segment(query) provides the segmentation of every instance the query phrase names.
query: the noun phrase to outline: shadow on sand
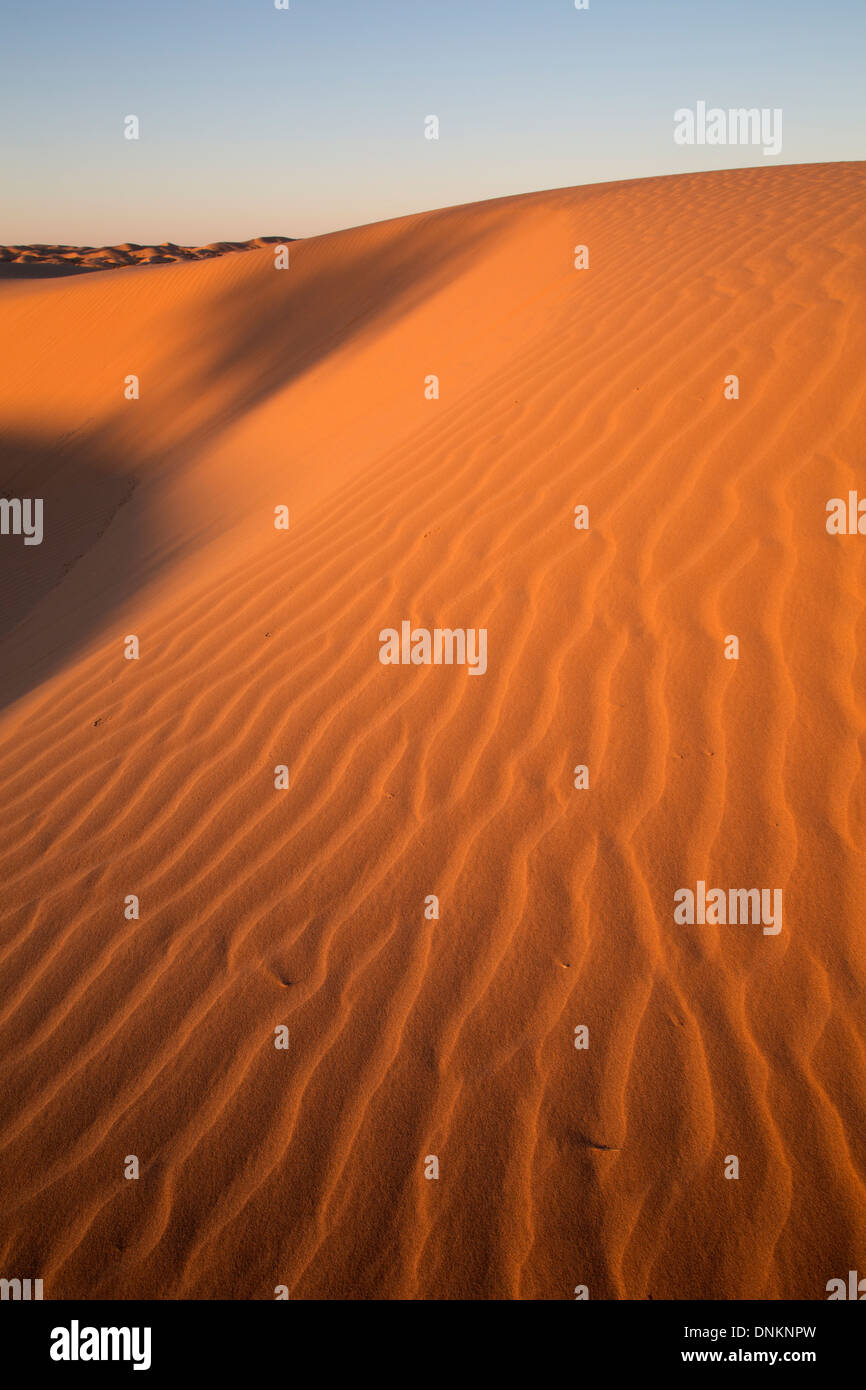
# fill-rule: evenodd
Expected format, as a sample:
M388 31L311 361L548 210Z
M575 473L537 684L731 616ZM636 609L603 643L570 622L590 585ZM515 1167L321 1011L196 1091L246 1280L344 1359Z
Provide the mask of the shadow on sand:
M76 265L5 262L0 262L0 279L21 280L60 278L73 275L90 274L102 268Z
M43 539L40 545L25 545L23 535L0 534L0 706L5 706L60 669L140 583L143 559L156 543L152 523L136 491L136 478L119 467L110 449L92 434L59 441L0 431L0 498L43 498ZM92 550L109 531L123 558L113 565L109 556L94 564Z
M186 346L177 344L170 361L177 367L195 361L180 389L181 399L206 387L212 406L208 418L177 434L170 452L183 467L209 448L230 424L367 330L393 321L459 274L480 244L514 213L493 204L485 217L473 216L470 232L459 210L385 227L367 246L354 244L349 233L339 256L325 256L321 270L292 279L291 270L248 275L201 315ZM147 459L124 457L124 448L95 429L62 439L40 439L2 430L0 423L0 496L44 499L44 539L41 546L25 547L21 536L0 536L0 708L25 694L66 665L132 594L166 564L149 489L137 489L136 470L149 471ZM43 271L75 273L64 267L42 267ZM22 279L40 268L24 266Z

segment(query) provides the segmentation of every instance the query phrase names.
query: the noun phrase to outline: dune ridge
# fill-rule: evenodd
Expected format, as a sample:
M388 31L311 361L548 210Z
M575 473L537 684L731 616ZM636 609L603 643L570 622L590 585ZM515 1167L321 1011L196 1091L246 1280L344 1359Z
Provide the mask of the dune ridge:
M2 491L46 497L43 547L2 537L0 788L6 831L0 846L0 1267L45 1279L46 1297L271 1298L282 1283L294 1298L571 1298L582 1283L594 1298L824 1298L827 1280L864 1265L866 1206L863 889L866 719L862 638L866 573L858 539L826 534L824 502L856 486L863 444L864 164L734 170L563 190L445 210L296 242L285 273L266 248L161 270L0 286ZM380 666L377 633L406 617L419 626L487 627L489 671ZM675 926L672 893L696 882L784 887L785 929ZM127 372L140 375L140 400L122 398ZM122 659L128 633L140 636L141 660ZM290 531L274 530L274 506L290 506ZM274 765L289 765L289 791L274 790ZM724 399L726 374L740 376L741 399ZM589 766L589 790L573 789L574 765ZM140 896L141 920L124 919L126 895ZM574 530L575 505L589 506L590 530ZM590 247L590 269L574 270L575 245ZM729 633L740 636L740 661L722 656ZM137 1182L122 1177L127 1154L142 1162ZM440 897L440 920L424 919L426 895ZM724 1180L727 1155L739 1155L740 1180ZM277 1025L290 1028L288 1052L273 1048ZM428 1154L440 1158L439 1181L423 1177Z
M234 252L260 249L274 243L291 242L291 238L268 236L242 241L220 241L197 247L181 246L171 242L149 245L128 242L114 246L96 247L59 244L35 244L0 246L0 271L5 267L29 267L33 272L44 268L65 268L71 272L93 271L135 265L171 264L179 262L210 259Z

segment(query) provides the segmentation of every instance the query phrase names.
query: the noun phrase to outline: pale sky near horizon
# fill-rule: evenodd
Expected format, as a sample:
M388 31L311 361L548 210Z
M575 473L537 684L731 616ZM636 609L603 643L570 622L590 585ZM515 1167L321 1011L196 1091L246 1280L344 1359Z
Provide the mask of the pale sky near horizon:
M4 6L0 71L0 243L55 242L100 245L125 241L197 243L270 234L300 237L433 208L540 189L717 168L866 158L866 0L590 0L590 10L576 11L573 0L292 0L289 11L276 11L273 0L77 0L74 4L30 2ZM673 140L673 112L701 101L720 107L782 108L783 151L768 159L754 146L680 146ZM441 123L439 141L424 139L424 118L435 113ZM124 139L124 118L132 113L140 120L140 140Z

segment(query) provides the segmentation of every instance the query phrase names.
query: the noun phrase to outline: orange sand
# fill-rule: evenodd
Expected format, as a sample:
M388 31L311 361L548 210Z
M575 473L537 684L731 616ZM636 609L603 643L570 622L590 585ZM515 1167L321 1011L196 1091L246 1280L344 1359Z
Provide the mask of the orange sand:
M866 335L866 165L840 164L710 173L557 191L451 209L293 243L290 271L275 271L272 251L0 286L0 441L5 495L46 499L43 546L1 537L0 1275L43 1277L46 1297L271 1298L282 1283L294 1298L568 1298L584 1283L593 1298L825 1298L828 1279L866 1268L866 1045L863 1030L866 783L865 538L826 534L825 501L861 486ZM378 632L406 618L421 626L487 627L489 671L380 665ZM672 893L697 883L784 888L784 929L675 925ZM125 635L139 635L141 660L123 660ZM141 400L123 399L127 374L140 376ZM274 530L276 505L290 506L291 530ZM590 269L572 268L576 244L590 246ZM572 788L574 765L589 766L589 790ZM739 635L740 661L723 659L726 635ZM290 790L275 791L273 768L289 765ZM740 375L741 399L723 398L727 374ZM124 918L126 895L140 895L141 920ZM590 531L573 528L577 503L589 506ZM424 919L426 895L439 895L440 920ZM424 378L436 373L442 398L425 400ZM578 1024L590 1026L589 1050L572 1046ZM425 1156L439 1157L439 1181L424 1179ZM128 1154L142 1163L138 1182L122 1175Z

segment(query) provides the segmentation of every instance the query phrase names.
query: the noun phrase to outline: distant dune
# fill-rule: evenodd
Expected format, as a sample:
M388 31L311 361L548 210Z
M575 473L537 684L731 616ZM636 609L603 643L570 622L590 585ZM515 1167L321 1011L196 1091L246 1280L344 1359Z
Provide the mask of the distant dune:
M862 489L866 377L866 164L843 163L706 173L561 190L465 206L294 242L289 270L275 269L273 248L36 248L36 254L181 263L0 287L0 493L44 499L44 543L0 535L0 980L0 1273L44 1278L46 1298L274 1298L514 1299L633 1298L826 1298L827 1280L866 1268L866 1072L863 903L866 898L866 538L826 532L826 501ZM402 622L488 630L488 670L380 664L378 633ZM674 892L699 884L784 890L783 929L674 923Z
M134 265L149 265L210 259L232 252L260 249L272 243L289 242L291 238L261 237L244 242L218 242L200 247L185 247L170 243L146 246L133 243L101 248L52 245L0 246L0 278L24 278L29 271L30 278L53 278L61 274L69 274Z

